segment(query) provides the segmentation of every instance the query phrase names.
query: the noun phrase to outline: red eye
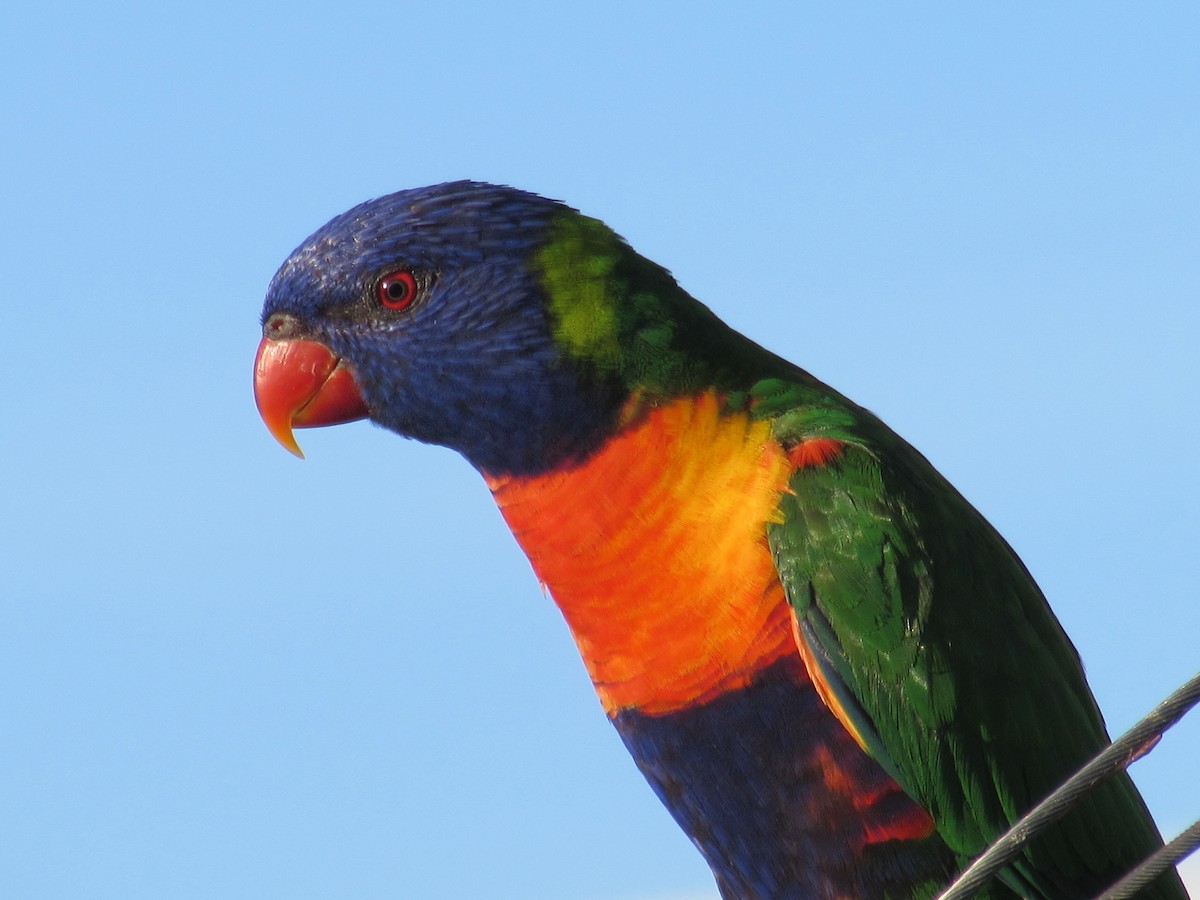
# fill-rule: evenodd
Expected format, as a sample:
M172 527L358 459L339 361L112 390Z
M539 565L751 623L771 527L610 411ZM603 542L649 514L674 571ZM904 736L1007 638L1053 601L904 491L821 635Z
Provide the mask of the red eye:
M377 287L377 297L382 305L392 310L402 310L408 307L416 298L417 290L416 280L412 272L405 270L400 270L388 274L379 281Z

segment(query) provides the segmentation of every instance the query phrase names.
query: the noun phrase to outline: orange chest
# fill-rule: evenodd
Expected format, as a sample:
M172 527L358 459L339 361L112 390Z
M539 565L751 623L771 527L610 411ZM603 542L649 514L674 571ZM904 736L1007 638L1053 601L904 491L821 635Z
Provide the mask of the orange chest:
M771 435L769 424L741 414L722 414L717 397L707 393L649 411L579 467L530 478L487 478L494 496L513 533L568 622L602 702L611 715L627 708L662 715L743 686L762 668L795 649L789 612L766 541L766 525L773 517L792 466Z

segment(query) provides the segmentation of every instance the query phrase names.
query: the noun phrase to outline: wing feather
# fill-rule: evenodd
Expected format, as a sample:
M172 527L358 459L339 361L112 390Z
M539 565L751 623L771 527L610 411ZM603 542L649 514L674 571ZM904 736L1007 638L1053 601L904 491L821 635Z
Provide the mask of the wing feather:
M864 411L794 409L775 417L775 433L786 449L815 439L840 442L840 451L815 462L802 453L768 534L777 569L795 614L798 638L814 681L825 684L822 694L859 741L934 818L945 841L964 858L971 858L1109 741L1102 718L1085 680L1079 656L1026 568L992 526L918 453ZM1027 896L1072 897L1104 886L1162 842L1135 787L1122 775L1037 839L1004 880ZM1185 897L1176 881L1160 879L1154 897Z

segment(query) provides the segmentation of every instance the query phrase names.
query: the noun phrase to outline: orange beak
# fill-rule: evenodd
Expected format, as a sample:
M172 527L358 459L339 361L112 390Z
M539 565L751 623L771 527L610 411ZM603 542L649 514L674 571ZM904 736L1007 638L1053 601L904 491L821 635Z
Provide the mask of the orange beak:
M293 428L333 425L365 418L369 412L352 372L324 345L311 340L295 339L274 340L264 337L259 346L255 362L254 389L258 410L269 431L283 447L299 457L303 455L293 435Z

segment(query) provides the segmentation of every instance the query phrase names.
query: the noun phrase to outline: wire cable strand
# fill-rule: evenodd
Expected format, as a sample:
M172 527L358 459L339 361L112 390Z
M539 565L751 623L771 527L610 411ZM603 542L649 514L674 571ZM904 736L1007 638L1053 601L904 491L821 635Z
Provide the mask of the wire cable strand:
M1176 865L1200 847L1200 819L1172 840L1147 858L1134 869L1100 895L1096 900L1127 900L1133 896L1169 868Z
M1044 828L1064 815L1094 788L1127 767L1134 761L1151 750L1163 733L1200 701L1200 672L1168 697L1019 820L958 876L937 900L966 900L1020 853L1025 844ZM1190 834L1191 827L1184 834Z

